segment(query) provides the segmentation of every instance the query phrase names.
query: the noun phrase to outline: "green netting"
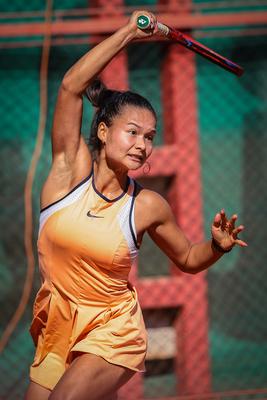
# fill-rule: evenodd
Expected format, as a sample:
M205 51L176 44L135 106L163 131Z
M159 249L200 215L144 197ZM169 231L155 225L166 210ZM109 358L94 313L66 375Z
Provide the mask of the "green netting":
M6 1L2 1L1 8L1 12L14 12L29 11L44 10L45 6L45 2L41 0L31 0L26 2L21 0L17 0L10 2Z
M1 313L0 335L14 313L21 295L26 272L26 263L23 239L24 221L24 203L23 194L26 175L34 146L38 127L39 99L39 74L41 50L37 48L0 51L0 99L3 106L1 110L1 161L0 184L4 189L1 198L1 225L6 228L1 230L1 257L0 308L5 311ZM24 316L14 332L9 343L0 358L0 397L11 399L21 399L28 381L28 368L33 356L34 349L28 330L32 315L32 306L33 298L41 282L37 273L32 294ZM49 69L47 134L44 142L42 154L38 166L33 191L33 200L35 227L35 241L37 233L39 208L39 194L50 167L51 159L50 131L54 106L60 80L68 68L87 50L89 46L62 46L51 49ZM85 102L83 130L88 136L90 116L93 109Z
M264 1L256 1L246 0L240 1L236 0L232 1L226 0L204 0L206 1L200 0L193 0L193 4L197 6L202 8L202 12L213 12L214 14L214 9L216 9L216 12L223 12L231 10L232 12L241 11L258 10L258 11L266 9L267 5Z
M20 0L13 0L12 2L4 1L1 2L1 12L14 12L37 11L43 11L46 5L46 1L40 0L30 0L26 1ZM90 0L64 0L64 2L57 0L53 0L53 8L54 10L58 9L62 9L67 10L65 9L80 8L87 8L90 4Z
M267 49L265 40L262 36L252 39L243 38L203 41L206 45L216 49L220 54L226 54L232 59L237 59L246 69L245 75L240 79L225 73L216 67L198 59L198 77L199 111L205 220L210 221L215 212L221 207L225 207L229 214L237 212L246 229L243 235L250 245L245 251L237 250L219 262L208 274L211 330L210 334L214 379L213 383L216 390L224 390L233 384L237 388L262 387L267 383L266 347L267 319L265 310L266 302L266 285L264 277L266 273L266 230L261 226L267 215L264 205L266 201L267 144L266 125L267 80L266 75L267 61L264 55ZM206 235L209 236L209 225L206 224Z
M136 6L136 7L140 6L153 5L157 4L157 1L155 0L125 0L125 5L130 6Z

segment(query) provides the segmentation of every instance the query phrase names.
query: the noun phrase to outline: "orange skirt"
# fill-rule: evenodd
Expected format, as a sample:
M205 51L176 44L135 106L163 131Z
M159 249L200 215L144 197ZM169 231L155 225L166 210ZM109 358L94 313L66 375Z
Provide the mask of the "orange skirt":
M144 362L147 349L147 336L141 309L137 297L136 289L132 287L117 305L86 304L76 304L61 296L56 290L47 287L44 283L37 295L34 306L34 317L30 329L31 334L36 347L36 354L30 369L30 379L48 389L52 390L75 357L75 352L91 353L101 357L110 363L122 366L138 372L144 372Z

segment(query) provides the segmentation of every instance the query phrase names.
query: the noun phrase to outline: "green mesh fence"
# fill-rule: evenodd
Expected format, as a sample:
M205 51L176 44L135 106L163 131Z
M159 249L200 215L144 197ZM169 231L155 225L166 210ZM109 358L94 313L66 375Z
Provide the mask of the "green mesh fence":
M244 390L267 387L267 353L266 280L266 213L267 135L266 131L267 55L266 37L256 36L201 40L207 45L244 65L246 72L243 78L238 79L204 60L197 58L197 86L205 233L209 237L210 222L218 209L224 206L228 214L238 211L239 219L247 226L243 236L250 246L244 251L236 249L208 271L209 328L209 348L211 359L212 391ZM3 331L17 306L21 294L26 272L26 263L23 239L24 219L24 205L23 194L26 175L34 145L38 125L40 48L0 49L1 155L0 183L2 190L1 194L0 303L0 335ZM31 318L32 303L40 282L37 272L31 298L23 317L0 357L0 399L21 399L28 383L28 369L33 357L34 349L28 331ZM163 145L163 126L160 72L165 53L164 45L157 43L131 45L128 50L129 70L129 86L151 100L159 116L157 146ZM50 53L48 95L48 121L43 149L37 172L33 190L35 237L37 232L39 204L39 193L48 171L51 159L49 134L58 85L64 73L90 46L84 45L70 46L53 46ZM177 383L174 371L173 358L166 360L147 362L147 372L145 380L145 398L177 396ZM169 275L169 264L167 258L159 252L150 240L145 239L140 257L139 276L146 277ZM171 178L147 178L141 181L167 197ZM34 3L17 1L10 5L5 1L5 11L43 9L43 2ZM164 326L170 326L180 310L166 310L164 316L157 314L155 318L161 321ZM86 102L82 132L87 136L92 110ZM64 8L87 7L88 1L64 1ZM265 399L265 394L243 395L242 399ZM153 326L153 317L150 311L145 311L145 320ZM237 396L220 397L230 400Z
M264 277L266 270L266 245L266 229L261 225L266 218L265 202L266 198L266 178L267 156L266 117L267 83L266 74L267 60L263 55L267 50L265 40L262 36L252 39L243 38L216 40L216 47L219 52L229 54L234 59L239 59L246 71L242 79L236 79L198 60L199 111L200 119L201 145L205 220L209 221L218 207L224 207L231 213L238 211L240 219L246 226L244 236L250 245L245 252L238 250L219 262L208 274L211 330L210 334L214 379L214 385L217 390L224 390L231 385L241 388L265 386L267 381L266 350L266 339L267 319L265 311L266 301L266 285ZM208 40L207 45L215 47L215 40ZM206 225L206 235L210 234Z
M6 1L2 0L2 7L1 11L10 12L15 12L38 11L44 11L46 3L42 0L30 0L26 2L22 0L15 0L11 2ZM64 0L64 2L57 0L53 0L53 10L62 9L66 10L76 8L87 8L90 4L90 0Z
M38 74L40 58L39 48L13 51L1 51L1 71L0 88L1 104L6 106L1 107L1 186L3 190L1 197L1 267L0 271L1 277L1 334L16 309L22 290L26 269L23 239L24 213L23 194L26 172L33 147L37 128L39 101ZM28 327L31 316L31 304L29 304L26 313L15 331L7 347L1 355L0 367L1 397L19 398L27 382L27 367L28 361L33 355L33 348L28 336Z

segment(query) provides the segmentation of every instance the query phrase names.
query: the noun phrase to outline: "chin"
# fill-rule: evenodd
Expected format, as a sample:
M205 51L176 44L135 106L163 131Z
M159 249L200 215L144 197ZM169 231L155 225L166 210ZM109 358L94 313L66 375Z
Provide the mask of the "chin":
M140 168L144 166L144 165L143 161L142 163L136 163L129 166L129 164L127 168L128 168L128 170L134 171L139 169Z

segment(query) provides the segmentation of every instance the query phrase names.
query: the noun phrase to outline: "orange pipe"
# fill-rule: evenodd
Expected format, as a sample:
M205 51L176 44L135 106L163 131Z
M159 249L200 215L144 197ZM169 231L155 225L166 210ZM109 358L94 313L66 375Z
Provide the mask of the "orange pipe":
M157 18L163 23L175 28L180 29L203 28L207 27L252 25L267 24L267 11L258 11L256 12L240 12L232 13L210 14L205 15L199 14L188 15L183 13L178 15L163 13L157 14ZM113 32L123 25L128 20L128 16L113 16L111 17L94 18L75 21L56 21L52 23L51 30L52 35L81 34L103 34ZM0 24L0 37L34 36L39 35L43 35L47 30L46 22L32 22L30 23L8 23Z

